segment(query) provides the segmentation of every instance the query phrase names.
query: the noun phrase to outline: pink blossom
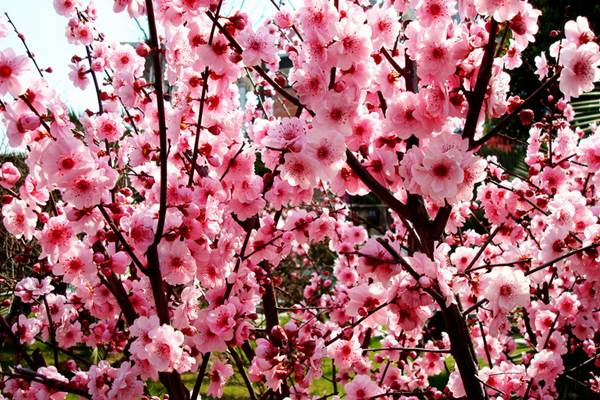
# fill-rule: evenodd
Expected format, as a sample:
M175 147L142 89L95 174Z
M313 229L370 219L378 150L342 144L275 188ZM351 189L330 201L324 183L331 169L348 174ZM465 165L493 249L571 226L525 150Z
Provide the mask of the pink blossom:
M79 0L54 0L54 6L57 13L62 16L69 17L75 13L76 9L79 5Z
M415 182L419 184L421 190L436 201L440 201L445 198L452 198L456 193L458 186L464 179L464 172L460 166L460 154L453 153L439 154L429 153L423 159L422 164L413 167L412 172Z
M549 73L549 69L546 57L545 52L543 52L538 56L536 56L534 60L536 68L536 72L535 70L536 75L541 79L545 78L548 74Z
M373 7L367 11L367 18L370 25L373 44L373 48L377 49L381 47L392 48L396 35L400 28L400 24L393 16L389 9L384 6L377 7Z
M8 94L7 93L15 97L21 95L24 89L23 84L24 74L28 68L28 57L23 55L17 56L11 48L0 51L0 95Z
M26 240L31 240L36 226L37 218L35 214L27 205L23 200L13 199L10 204L3 206L2 209L3 220L4 226L8 232L18 238L22 237Z
M178 240L171 242L165 242L161 243L158 249L161 269L163 274L163 279L171 285L183 284L187 284L194 278L196 271L196 263L190 252L189 248L182 242Z
M42 255L48 256L52 260L57 260L61 255L69 250L75 239L75 235L69 222L64 215L50 218L41 232L39 232L38 238L42 248Z
M75 284L84 283L87 281L93 281L96 277L97 269L92 260L93 255L90 248L77 241L63 254L61 254L59 262L53 266L53 273L63 276L66 282Z
M110 142L118 141L124 132L124 126L120 123L118 118L116 118L116 115L109 113L105 113L100 116L94 121L94 126L97 138L100 140L107 140Z
M344 386L346 394L346 398L349 400L365 400L373 397L382 392L377 383L372 381L370 377L366 375L357 375L352 381Z
M278 58L275 46L275 38L271 33L268 26L264 26L253 32L252 28L249 26L240 33L239 40L244 49L242 56L246 65L250 66L259 64L263 61L269 64L277 62Z
M17 336L21 343L33 344L35 341L37 336L41 329L41 323L38 319L34 318L28 318L24 315L20 314L18 320L19 321L12 325L11 331Z
M210 380L209 386L207 392L208 395L218 398L222 397L223 393L223 388L231 376L233 376L233 369L231 365L223 363L221 360L217 359L217 360L213 362L213 365L208 375Z
M284 157L285 161L281 170L282 176L291 186L299 186L302 188L314 188L316 185L318 164L316 162L313 158L305 154L297 153L287 153Z
M493 268L491 273L485 275L482 282L484 298L487 298L494 313L509 313L514 307L521 306L527 306L530 300L529 289L529 280L521 271L508 267Z
M236 317L236 307L232 304L225 304L227 305L222 305L213 310L209 311L206 321L210 330L216 335L226 341L231 340L236 324L235 315Z
M357 26L347 19L344 19L338 27L338 40L329 47L328 54L334 64L345 70L349 69L356 60L362 60L369 56L372 50L371 43L369 39L371 35L371 31L368 25L361 24Z
M594 43L586 43L576 48L568 47L562 50L560 61L564 68L561 72L560 79L560 88L567 100L572 97L577 97L583 93L593 90L595 82L600 79L600 49L598 45Z
M490 15L498 22L503 22L512 18L520 11L523 3L519 0L475 0L475 5L479 13Z
M420 0L416 7L417 15L417 19L422 26L427 27L439 22L444 23L448 22L456 12L456 3L442 0Z
M169 325L161 325L154 328L148 332L148 337L150 341L144 348L147 354L147 359L153 367L159 371L171 371L177 367L183 355L181 346L185 338L181 332L174 329Z
M566 40L571 43L578 47L593 40L595 36L591 30L589 26L589 22L587 18L583 16L578 16L575 20L571 20L566 22L564 28Z
M86 90L90 83L88 67L82 62L78 63L73 63L69 65L70 70L69 73L69 77L75 86L76 87L82 90Z
M362 351L360 344L354 336L351 340L339 340L335 342L328 348L328 352L334 361L337 367L343 370L350 369L354 363L360 360Z
M556 377L564 371L564 367L562 359L559 354L548 350L543 350L535 354L527 371L528 376L538 382L543 381L548 385L553 385Z
M144 390L144 384L138 377L135 367L132 367L131 362L123 362L116 371L114 381L113 381L110 389L107 394L109 398L130 399L139 398L143 396Z
M285 118L280 121L280 123L269 129L267 135L262 140L262 144L267 147L278 149L288 149L294 152L298 152L301 151L305 141L306 128L304 123L299 118Z
M4 162L0 168L0 186L5 187L3 188L9 189L17 183L21 177L20 171L16 168L12 162Z

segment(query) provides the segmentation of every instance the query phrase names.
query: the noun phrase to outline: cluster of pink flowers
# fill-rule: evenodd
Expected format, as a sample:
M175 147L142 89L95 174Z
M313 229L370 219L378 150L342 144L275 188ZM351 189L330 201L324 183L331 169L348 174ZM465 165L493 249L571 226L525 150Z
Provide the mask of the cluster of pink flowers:
M256 25L241 11L226 12L230 2L219 0L114 0L114 11L148 17L150 40L133 47L99 33L93 1L53 0L57 13L64 17L67 41L89 57L72 56L70 78L75 87L95 89L99 106L74 118L52 85L48 69L40 70L16 49L0 49L0 114L10 145L25 149L26 176L9 161L0 166L2 226L30 250L13 261L27 265L32 275L14 283L14 295L25 308L1 315L0 328L16 348L19 362L4 373L2 393L12 399L64 399L67 393L97 400L150 398L151 381L159 381L172 400L193 398L208 376L208 396L221 397L230 378L237 373L252 398L313 399L341 396L351 400L432 398L504 399L510 394L529 399L557 399L564 374L583 371L577 378L598 391L600 256L600 127L575 128L569 100L593 89L600 76L600 46L585 17L565 23L564 35L534 62L543 87L528 99L509 95L511 75L523 62L522 53L535 38L541 13L524 0L398 0L392 1L304 0L295 11L286 5ZM527 173L514 173L480 149L514 118L530 128L524 156ZM369 194L383 203L385 224L376 224L356 213L348 199ZM56 363L31 355L31 345L41 341L56 351ZM433 387L428 379L448 372L447 390ZM330 380L331 392L315 393L315 380ZM241 99L239 79L245 79L254 92ZM92 348L105 355L102 360L81 360ZM183 374L197 378L196 390L184 384ZM282 70L280 59L285 54L293 64L289 71ZM331 262L314 256L316 247L324 249ZM2 21L0 35L9 34Z

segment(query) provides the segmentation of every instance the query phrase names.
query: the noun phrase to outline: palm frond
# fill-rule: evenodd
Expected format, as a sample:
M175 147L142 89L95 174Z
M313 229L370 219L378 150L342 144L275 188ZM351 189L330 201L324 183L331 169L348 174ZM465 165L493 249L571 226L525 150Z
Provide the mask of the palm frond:
M597 84L595 90L583 94L571 103L575 112L574 125L584 130L588 130L592 126L600 123L600 85Z

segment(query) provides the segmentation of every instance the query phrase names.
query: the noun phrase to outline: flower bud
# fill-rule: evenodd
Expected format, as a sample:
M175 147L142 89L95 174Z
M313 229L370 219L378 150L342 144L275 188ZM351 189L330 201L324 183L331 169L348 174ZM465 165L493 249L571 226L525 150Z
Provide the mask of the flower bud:
M33 114L25 114L20 117L17 124L18 126L26 131L31 131L35 130L40 126L41 122L40 118L37 115Z
M519 117L520 121L523 126L530 126L533 121L535 117L533 110L529 109L524 109L519 113Z
M149 55L150 51L150 47L145 43L140 43L136 46L135 50L137 55L141 57L145 57Z

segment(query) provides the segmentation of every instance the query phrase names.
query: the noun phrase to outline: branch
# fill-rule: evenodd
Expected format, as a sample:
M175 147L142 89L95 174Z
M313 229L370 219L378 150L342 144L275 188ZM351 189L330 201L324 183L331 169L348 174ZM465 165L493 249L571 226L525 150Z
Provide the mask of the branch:
M204 376L205 376L207 368L211 353L209 352L204 354L202 359L202 363L200 367L198 375L196 379L190 400L196 400L198 397Z
M582 252L598 247L600 243L593 243L593 244L576 249L569 252L556 258L541 265L526 272L525 275L527 276L539 271L552 265L560 261L578 253Z
M300 109L306 109L313 117L315 113L304 105L298 98L289 93L272 79L264 70L262 67L257 65L252 67L255 71L277 91L280 95ZM226 37L233 48L234 51L241 54L244 50L234 37L219 23L217 18L211 12L207 11L207 15L217 27L222 34Z
M31 370L17 367L13 369L14 373L1 372L1 374L14 378L21 379L31 382L37 382L43 384L52 389L62 392L72 393L91 400L91 397L86 390L73 386L71 383L59 381L54 379L48 378Z
M19 32L18 31L15 25L7 12L3 13L5 14L9 23L13 28L14 31L24 46L27 54L30 59L32 60L37 71L42 78L44 77L43 73L41 69L37 63L33 54L30 50L26 42L24 35Z
M383 347L379 348L370 348L364 349L365 352L388 351L395 351L417 352L440 353L450 353L450 349L432 349L416 347Z
M200 102L200 106L198 115L193 151L191 165L195 166L197 161L199 140L202 123L207 90L208 90L208 80L210 71L208 66L206 66L203 73L203 84ZM208 42L208 46L212 45L214 38L216 25L213 23L209 36ZM195 168L192 167L190 173L188 184L188 186L192 186ZM217 7L215 14L217 18L218 18L222 4L222 0L220 0Z
M239 372L243 379L251 400L257 400L256 395L253 388L251 383L245 371L242 361L239 356L233 348L229 348L229 352L231 355L237 367Z
M154 86L156 99L159 124L160 148L160 189L159 212L157 228L153 244L156 246L161 241L165 223L167 203L167 161L168 157L167 150L167 135L166 118L164 102L164 95L162 85L163 76L160 55L161 51L158 36L152 0L146 0L146 4L150 34L150 40L154 73Z
M149 247L147 252L148 268L148 274L156 307L156 311L161 324L169 324L170 320L168 308L168 300L162 284L162 277L160 269L160 262L157 248L162 238L165 223L167 207L167 191L168 165L167 132L163 89L162 84L162 74L160 54L160 48L152 0L146 0L146 5L150 35L150 40L155 77L154 84L159 123L160 153L160 193L158 221L153 243ZM170 396L175 400L189 399L189 392L185 387L178 372L174 371L169 373L160 373L160 380L167 389Z
M541 94L543 90L549 87L553 83L557 81L560 75L558 70L553 76L548 79L530 95L524 100L525 101L509 114L505 116L483 137L471 143L470 149L476 148L484 144L495 136L500 134L499 132L507 126L524 108L528 106Z
M474 136L489 82L491 78L495 48L496 31L498 23L491 17L489 37L478 74L474 90L469 97L469 107L462 136L471 142Z
M411 212L408 207L399 200L386 188L379 183L362 165L353 152L347 149L346 152L346 161L352 170L361 180L376 196L401 217L411 221ZM411 228L408 225L407 228Z
M135 254L135 253L121 232L118 228L114 223L103 205L97 205L98 208L102 214L109 226L115 234L121 243L123 247L134 263L141 271L145 271L145 267L139 259Z
M39 367L28 354L24 346L19 339L12 330L10 326L4 317L0 313L0 328L5 331L6 335L10 337L13 343L18 350L22 355L26 363L32 368L37 368Z

